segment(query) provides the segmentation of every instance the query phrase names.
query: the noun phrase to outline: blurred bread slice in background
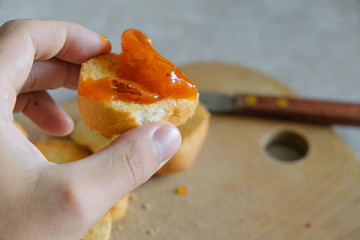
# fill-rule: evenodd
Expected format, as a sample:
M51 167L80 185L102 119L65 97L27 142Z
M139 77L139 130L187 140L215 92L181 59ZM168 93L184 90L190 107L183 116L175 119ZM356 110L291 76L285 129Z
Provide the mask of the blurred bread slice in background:
M34 142L34 144L40 151L45 157L49 161L58 164L63 164L73 162L84 158L92 154L87 148L78 145L68 140L62 139L46 139L48 140L38 141Z
M93 225L81 239L82 240L106 240L110 239L111 233L112 221L112 217L110 213L108 211L97 223Z
M13 122L15 125L26 138L28 138L28 134L24 129L20 123L14 120Z

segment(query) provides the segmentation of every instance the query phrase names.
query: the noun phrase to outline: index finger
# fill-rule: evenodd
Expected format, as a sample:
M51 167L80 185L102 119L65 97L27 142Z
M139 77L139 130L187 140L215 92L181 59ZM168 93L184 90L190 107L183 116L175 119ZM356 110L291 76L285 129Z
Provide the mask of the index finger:
M112 49L110 43L101 39L99 35L75 23L47 20L14 20L4 24L0 29L0 80L8 81L15 89L17 93L20 91L29 74L34 60L46 60L55 57L73 63L79 64L93 56L108 52Z

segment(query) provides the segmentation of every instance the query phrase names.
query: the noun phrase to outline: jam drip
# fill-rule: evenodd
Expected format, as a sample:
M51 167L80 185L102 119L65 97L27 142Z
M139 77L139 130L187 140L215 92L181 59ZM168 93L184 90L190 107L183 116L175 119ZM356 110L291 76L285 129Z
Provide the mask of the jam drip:
M187 77L168 60L164 58L152 48L152 41L146 36L139 31L134 29L129 29L124 32L122 38L122 52L117 73L117 77L110 77L96 80L88 79L82 83L79 89L79 95L93 99L98 101L109 102L114 100L118 100L143 104L150 104L166 98L171 98L176 99L183 98L193 100L197 99L197 88Z

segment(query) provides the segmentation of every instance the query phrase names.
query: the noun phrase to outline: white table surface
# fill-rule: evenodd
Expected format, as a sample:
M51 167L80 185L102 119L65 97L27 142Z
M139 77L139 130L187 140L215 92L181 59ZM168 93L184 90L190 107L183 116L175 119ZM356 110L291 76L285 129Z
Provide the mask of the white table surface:
M16 18L59 19L78 23L108 37L112 43L114 52L120 52L120 35L126 28L137 28L150 35L158 51L177 65L200 61L223 61L243 65L275 77L292 88L302 97L307 97L360 102L360 0L305 0L301 1L273 0L266 1L258 0L224 0L220 1L210 0L184 0L180 1L158 0L121 1L111 0L86 0L36 1L16 0L10 1L0 0L0 23ZM336 133L343 138L360 160L360 128L335 126ZM50 92L58 102L77 96L73 92L63 89Z

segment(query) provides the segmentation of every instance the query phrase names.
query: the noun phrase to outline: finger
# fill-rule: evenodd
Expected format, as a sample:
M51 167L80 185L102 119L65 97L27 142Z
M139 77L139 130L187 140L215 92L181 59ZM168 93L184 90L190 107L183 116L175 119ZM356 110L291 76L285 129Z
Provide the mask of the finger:
M21 93L33 91L38 91L50 89L55 89L63 86L64 87L72 89L77 89L78 79L79 78L80 66L75 64L70 63L54 58L47 61L35 61L32 68L30 73L20 92Z
M57 105L47 92L43 91L38 91L19 95L17 101L15 108L15 112L21 111L30 119L37 125L46 132L53 135L62 136L69 134L72 131L74 124L72 120L64 110Z
M70 179L74 186L74 191L78 200L83 202L84 212L94 214L91 217L99 216L105 212L123 196L135 188L149 179L179 148L181 141L181 136L177 128L168 122L156 122L140 127L131 130L123 134L108 147L80 161L74 162L67 166L63 165L58 167L64 167L65 178Z
M0 71L2 75L0 80L5 80L12 83L17 92L19 92L29 73L34 60L46 60L55 57L73 63L79 64L91 57L103 53L108 53L111 49L111 44L102 40L99 35L77 24L67 22L43 20L13 20L0 27Z

